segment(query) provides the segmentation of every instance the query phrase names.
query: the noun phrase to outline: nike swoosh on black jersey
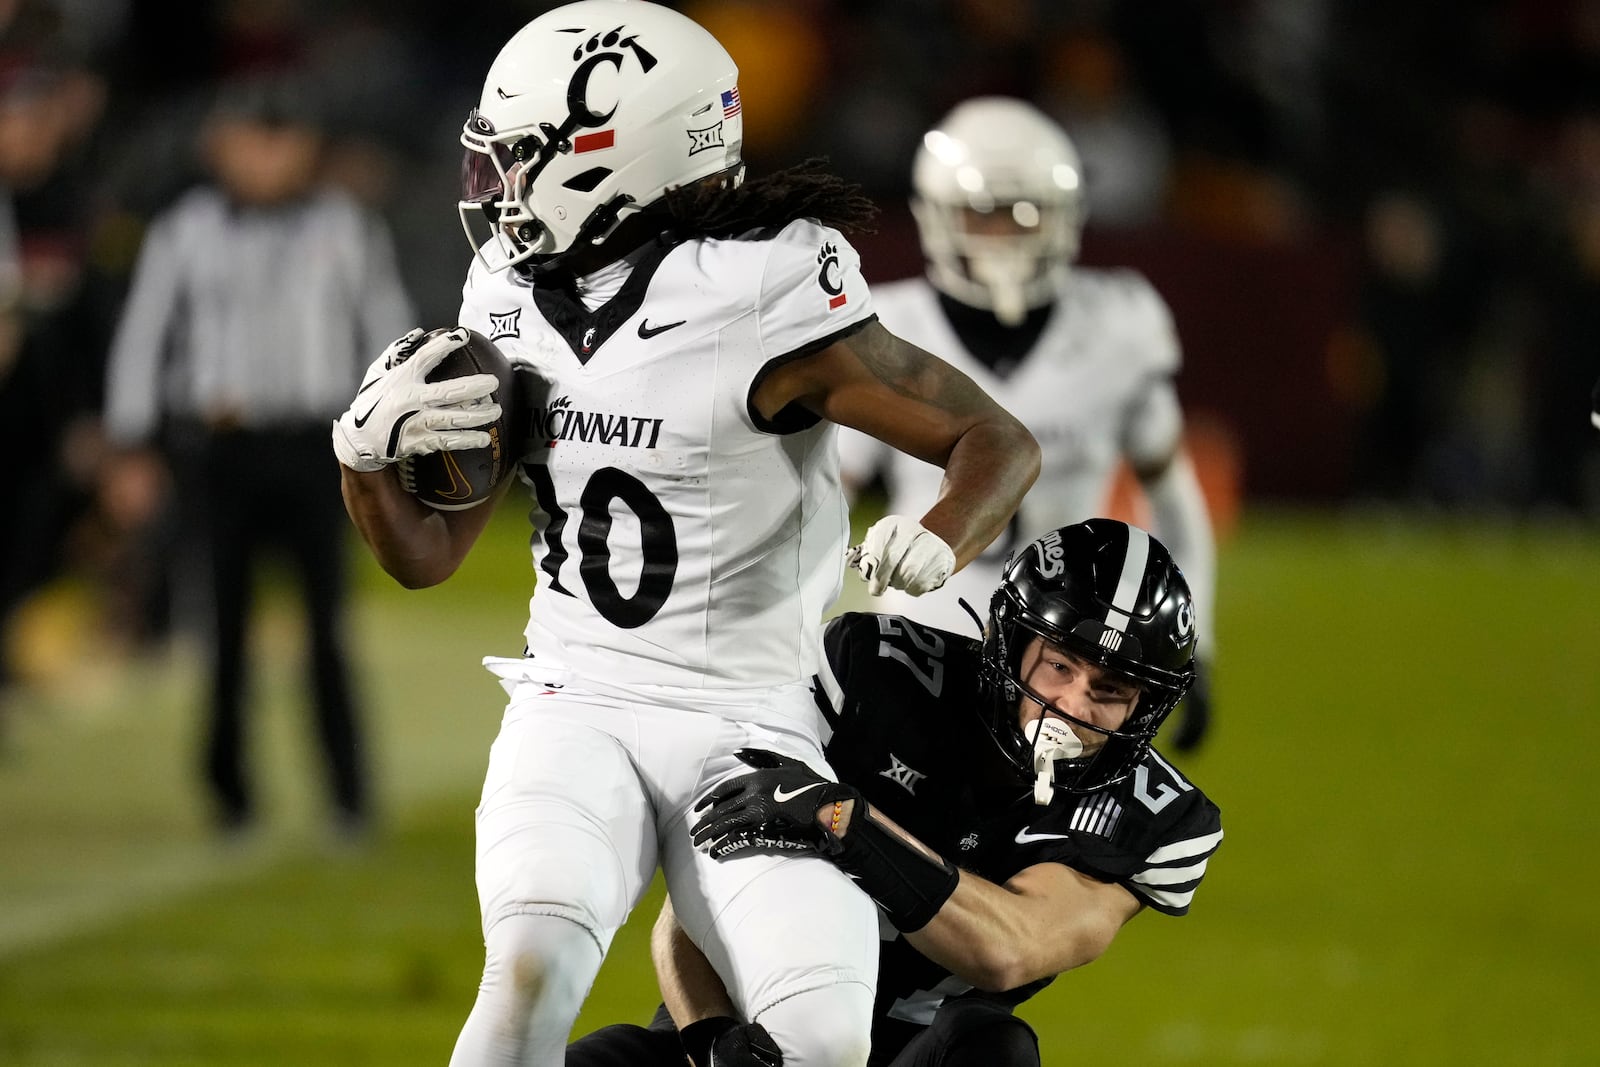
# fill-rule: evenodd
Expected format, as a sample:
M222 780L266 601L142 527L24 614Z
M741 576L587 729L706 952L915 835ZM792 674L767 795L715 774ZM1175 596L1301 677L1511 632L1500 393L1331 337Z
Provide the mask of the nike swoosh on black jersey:
M1070 836L1065 834L1041 833L1032 833L1029 828L1024 828L1017 833L1014 841L1018 844L1026 844L1039 841L1052 840L1070 840Z
M637 330L639 339L648 339L683 324L688 320L681 320L652 327L647 320L642 320Z

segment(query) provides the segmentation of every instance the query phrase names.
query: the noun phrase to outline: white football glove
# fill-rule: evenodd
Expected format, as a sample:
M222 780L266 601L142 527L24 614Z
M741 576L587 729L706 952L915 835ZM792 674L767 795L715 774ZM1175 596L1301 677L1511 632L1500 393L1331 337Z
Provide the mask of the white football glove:
M491 443L487 432L472 428L487 425L500 417L501 407L489 398L499 383L493 374L473 374L429 384L425 379L449 353L467 342L467 332L462 328L439 334L416 348L426 331L417 328L390 344L370 366L352 404L333 425L332 446L341 464L357 472L371 473L406 456L432 452L484 447Z
M916 520L906 516L887 515L869 528L861 544L848 550L847 565L855 567L866 581L868 593L875 596L892 587L916 596L941 587L955 568L954 552L939 536L926 529Z

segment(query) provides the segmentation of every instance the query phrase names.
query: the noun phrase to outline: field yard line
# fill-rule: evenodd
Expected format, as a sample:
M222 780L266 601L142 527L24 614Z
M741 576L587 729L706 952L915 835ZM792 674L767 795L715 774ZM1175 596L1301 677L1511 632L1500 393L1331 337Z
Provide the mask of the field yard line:
M169 905L205 889L253 877L290 854L286 843L264 841L231 849L209 841L173 846L165 856L115 871L113 876L48 897L13 901L0 916L0 960L73 937L98 931L141 912Z

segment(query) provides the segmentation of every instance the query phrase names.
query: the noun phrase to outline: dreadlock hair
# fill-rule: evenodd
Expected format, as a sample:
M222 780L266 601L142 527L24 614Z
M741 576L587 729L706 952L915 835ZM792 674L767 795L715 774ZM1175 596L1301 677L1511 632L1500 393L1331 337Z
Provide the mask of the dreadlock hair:
M660 203L676 231L687 237L733 238L754 230L776 230L799 218L810 218L846 233L871 232L878 208L861 187L830 172L827 158L816 157L735 186L724 175L667 190Z

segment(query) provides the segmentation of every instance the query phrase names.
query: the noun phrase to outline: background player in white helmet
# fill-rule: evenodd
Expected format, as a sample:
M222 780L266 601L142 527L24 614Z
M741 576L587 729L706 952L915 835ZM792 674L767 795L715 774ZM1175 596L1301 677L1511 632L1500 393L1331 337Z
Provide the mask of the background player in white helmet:
M849 185L811 165L743 182L741 105L734 62L702 27L662 6L621 0L581 0L535 19L501 49L464 131L462 219L489 223L465 284L460 322L489 336L524 372L531 434L519 470L533 497L533 557L538 576L521 658L486 660L510 696L477 811L477 879L487 956L477 1001L457 1042L453 1064L554 1065L613 935L661 866L684 928L717 969L744 1019L766 1028L791 1065L864 1063L876 966L876 919L847 878L823 864L801 878L774 876L779 860L720 866L692 849L685 824L692 799L727 776L748 771L733 752L756 744L824 768L809 681L820 660L820 616L839 592L848 523L836 462L835 424L850 425L945 469L945 491L919 516L889 515L864 540L858 563L875 585L918 593L935 587L999 535L1038 469L1037 446L1023 427L959 372L880 327L854 251L838 229L869 218L871 205ZM410 587L448 579L488 522L490 507L433 513L405 493L389 468L400 455L487 443L480 426L498 415L489 376L425 383L458 334L420 344L420 332L395 342L333 432L349 511L384 568Z
M1126 459L1148 498L1153 526L1185 571L1199 611L1200 649L1209 657L1213 642L1215 551L1210 519L1191 460L1183 447L1183 417L1173 381L1181 352L1168 308L1146 279L1132 270L1102 270L1073 266L1086 213L1080 159L1065 131L1031 104L1011 98L983 97L962 102L925 136L913 163L913 210L926 263L925 276L874 287L874 301L885 326L959 367L1030 428L1042 447L1042 470L1005 535L936 593L914 600L890 591L874 607L956 631L973 627L957 600L982 608L1010 551L1054 528L1103 512L1120 462ZM938 494L941 471L858 433L841 433L841 463L848 488L859 489L881 474L891 513L906 513ZM1203 663L1173 741L1180 751L1198 745L1209 721L1208 671Z

